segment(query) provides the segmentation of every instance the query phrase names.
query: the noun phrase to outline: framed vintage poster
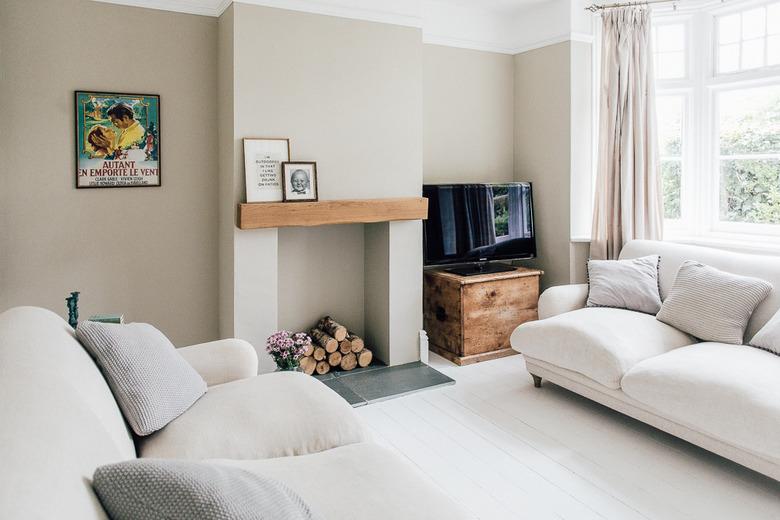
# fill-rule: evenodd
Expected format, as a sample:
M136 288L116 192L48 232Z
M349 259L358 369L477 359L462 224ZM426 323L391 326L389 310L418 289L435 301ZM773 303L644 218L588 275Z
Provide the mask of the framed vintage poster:
M283 185L281 164L290 160L290 141L286 138L243 138L247 202L270 202L283 200Z
M318 201L318 195L316 162L284 162L282 165L284 190L283 197L285 202L306 201Z
M76 188L140 187L161 185L160 100L159 95L75 91L76 127Z

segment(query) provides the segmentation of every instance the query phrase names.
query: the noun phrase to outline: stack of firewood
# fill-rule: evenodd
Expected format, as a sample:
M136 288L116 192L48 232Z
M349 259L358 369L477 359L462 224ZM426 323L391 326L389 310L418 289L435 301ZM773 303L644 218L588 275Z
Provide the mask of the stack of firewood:
M372 351L366 348L363 339L352 333L344 326L335 321L329 316L325 316L308 332L312 339L312 343L300 361L300 366L305 373L310 375L316 372L321 375L328 373L331 369L349 371L357 367L366 367L371 363L373 356Z

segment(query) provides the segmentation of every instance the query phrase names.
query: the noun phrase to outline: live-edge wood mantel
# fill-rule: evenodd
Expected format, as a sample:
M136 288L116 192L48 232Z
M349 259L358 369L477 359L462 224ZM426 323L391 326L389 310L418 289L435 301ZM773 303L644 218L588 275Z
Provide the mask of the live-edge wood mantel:
M313 226L337 224L386 222L390 221L427 219L428 209L428 199L423 197L410 197L406 198L359 199L349 200L330 200L314 202L290 202L244 203L238 205L238 227L245 230L250 229L301 226Z

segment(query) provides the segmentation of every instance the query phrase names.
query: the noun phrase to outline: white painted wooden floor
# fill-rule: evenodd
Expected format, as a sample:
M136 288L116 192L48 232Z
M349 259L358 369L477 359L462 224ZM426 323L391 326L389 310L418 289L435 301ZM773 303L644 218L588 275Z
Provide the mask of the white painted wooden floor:
M431 365L456 380L456 385L358 408L380 441L406 456L456 501L483 520L516 519L606 519L625 520L648 519L732 519L737 520L780 519L780 484L547 382L541 389L534 389L520 355L460 368L432 354Z

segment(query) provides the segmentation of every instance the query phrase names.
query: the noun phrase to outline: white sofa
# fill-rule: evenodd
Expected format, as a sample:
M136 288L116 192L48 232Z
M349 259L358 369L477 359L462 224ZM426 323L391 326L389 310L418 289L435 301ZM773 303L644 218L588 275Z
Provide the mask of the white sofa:
M703 342L656 320L654 316L619 309L586 307L588 285L580 284L548 288L541 296L539 302L539 321L520 325L511 336L511 346L524 355L527 368L538 388L545 379L780 481L780 356L753 347ZM769 280L774 288L769 296L754 312L745 333L746 342L780 309L780 258L741 254L714 249L655 241L631 241L621 252L620 258L635 258L652 254L660 254L660 291L663 299L669 292L681 263L686 260L696 260L728 272Z
M207 381L210 390L185 413L156 434L139 441L130 432L103 377L66 322L50 311L32 307L17 307L0 314L0 518L27 519L102 519L107 517L93 491L90 480L97 466L145 456L169 458L218 459L216 463L234 465L279 479L298 492L317 514L326 519L427 519L468 517L403 458L373 443L357 415L345 401L319 381L299 373L280 373L257 376L257 357L251 345L239 340L226 340L183 348L179 351ZM354 500L345 500L344 488Z

